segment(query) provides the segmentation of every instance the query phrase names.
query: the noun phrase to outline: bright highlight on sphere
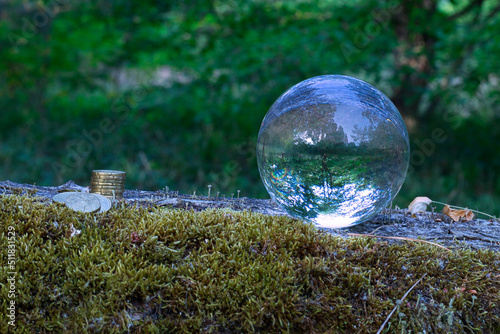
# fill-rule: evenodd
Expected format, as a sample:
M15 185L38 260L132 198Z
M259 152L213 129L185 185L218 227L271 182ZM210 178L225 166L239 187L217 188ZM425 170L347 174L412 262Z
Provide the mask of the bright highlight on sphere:
M391 203L403 184L408 168L410 151L408 133L401 115L389 98L368 83L351 77L338 75L324 75L302 81L288 90L275 101L262 122L257 143L257 160L261 178L270 196L286 211L293 216L312 222L323 228L339 228L355 225L371 218Z

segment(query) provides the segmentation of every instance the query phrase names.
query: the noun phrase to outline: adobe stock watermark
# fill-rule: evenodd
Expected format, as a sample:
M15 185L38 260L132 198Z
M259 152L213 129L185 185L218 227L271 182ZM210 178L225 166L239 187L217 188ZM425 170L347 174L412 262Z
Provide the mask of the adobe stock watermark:
M355 34L352 43L346 42L341 42L339 46L347 63L351 63L351 56L355 54L360 53L362 49L366 48L371 42L374 39L381 33L382 29L386 27L392 19L394 15L398 14L402 11L402 7L399 1L395 0L390 1L385 9L375 10L371 10L371 19L363 26L363 30L358 27L354 28Z
M214 186L215 189L224 189L228 187L234 180L243 170L241 163L235 160L230 160L226 165L224 169L218 172L210 172L207 177L207 182ZM245 155L245 163L250 163L255 159L256 155L256 138L251 137L237 145L236 151L238 154Z
M111 107L111 117L106 117L100 120L98 126L90 130L84 129L81 132L81 138L73 140L68 142L65 148L66 152L62 161L56 161L52 162L52 167L59 182L63 181L65 176L69 175L76 169L80 168L85 165L93 151L103 144L107 136L116 131L120 124L127 120L131 115L131 111L133 107L131 100L138 103L144 99L151 87L144 83L141 83L126 96L122 96L113 101ZM147 72L146 78L154 78L153 73Z
M8 226L7 239L7 281L7 285L6 283L8 293L7 294L7 312L6 316L8 320L8 326L15 326L16 314L16 300L15 298L17 293L16 284L16 277L17 273L16 268L16 235L14 226Z
M423 165L427 157L431 156L435 152L438 145L443 143L449 138L444 129L437 127L432 130L429 137L422 140L415 140L416 148L412 149L410 153L410 161L408 170L407 175L412 174L415 170L415 168ZM444 123L448 123L453 130L456 130L460 124L460 115L455 111L449 108L443 115L443 119Z
M441 144L445 142L448 138L445 132L442 128L436 128L431 131L430 137L423 140L415 140L416 149L410 151L410 162L407 174L408 175L412 174L415 170L415 166L416 167L422 166L425 161L425 159L434 153L436 149L436 144Z
M71 6L70 5L71 0L51 0L41 6L37 5L37 9L30 15L22 17L21 21L22 22L20 33L8 32L7 37L15 51L18 51L19 46L28 44L29 40L37 36L42 29L47 26L56 15L64 11L68 11Z

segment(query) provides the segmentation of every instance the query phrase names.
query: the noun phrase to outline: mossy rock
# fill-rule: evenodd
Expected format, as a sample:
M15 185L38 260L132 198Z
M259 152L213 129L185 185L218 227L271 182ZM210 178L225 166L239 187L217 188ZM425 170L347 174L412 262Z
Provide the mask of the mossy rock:
M137 207L122 203L108 212L100 214L82 214L34 196L0 195L0 243L2 247L0 277L9 277L7 248L9 232L15 231L15 326L10 326L3 315L0 332L29 333L59 332L64 333L278 333L376 333L396 305L397 309L381 332L416 333L500 333L500 253L489 250L474 250L457 247L450 251L424 243L403 242L390 244L370 238L341 238L294 219L226 209L210 209L199 212L161 207ZM4 278L0 293L0 310L5 316L10 302L9 285ZM401 303L397 301L425 274L423 279Z

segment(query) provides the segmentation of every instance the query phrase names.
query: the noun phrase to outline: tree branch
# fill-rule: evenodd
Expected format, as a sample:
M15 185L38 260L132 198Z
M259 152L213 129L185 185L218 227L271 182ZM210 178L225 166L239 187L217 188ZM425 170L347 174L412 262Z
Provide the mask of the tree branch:
M489 13L486 17L483 22L485 22L491 20L494 16L500 12L500 5L499 5L493 9L491 13Z
M466 14L471 11L477 6L481 7L484 1L485 0L474 0L468 5L460 11L448 17L448 20L453 20Z

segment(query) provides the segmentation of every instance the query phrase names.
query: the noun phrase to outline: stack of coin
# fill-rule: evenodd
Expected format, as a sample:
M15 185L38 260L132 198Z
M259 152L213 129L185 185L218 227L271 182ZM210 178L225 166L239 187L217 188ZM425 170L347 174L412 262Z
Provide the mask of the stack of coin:
M124 189L124 185L126 177L126 173L122 171L108 170L93 170L92 174L90 186L90 192L95 193L114 199L118 199L123 198Z

